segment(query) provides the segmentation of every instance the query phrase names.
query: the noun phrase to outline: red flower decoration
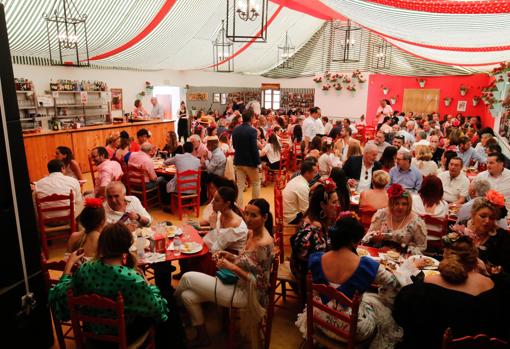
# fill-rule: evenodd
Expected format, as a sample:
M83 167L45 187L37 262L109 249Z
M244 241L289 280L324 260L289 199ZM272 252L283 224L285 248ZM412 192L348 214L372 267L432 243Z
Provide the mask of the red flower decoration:
M325 191L328 193L332 192L336 190L336 183L330 178L326 178L328 179L324 179L322 182L324 186Z
M407 197L407 194L404 188L399 184L392 184L388 189L387 191L389 198L394 198Z
M101 208L103 205L103 199L99 198L86 198L85 201L85 207L96 208Z
M491 189L486 194L485 198L490 202L495 205L500 207L504 207L505 205L505 200L504 196L500 193L496 191Z

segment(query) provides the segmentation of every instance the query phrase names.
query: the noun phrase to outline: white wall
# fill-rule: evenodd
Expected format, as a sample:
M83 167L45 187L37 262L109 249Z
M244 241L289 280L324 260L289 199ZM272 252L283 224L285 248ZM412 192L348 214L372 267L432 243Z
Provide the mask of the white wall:
M365 113L368 89L367 84L358 84L358 90L354 93L344 90L338 92L332 88L326 92L321 90L321 84L317 84L313 81L313 77L303 77L291 79L270 79L255 75L249 75L234 73L219 73L194 70L190 71L175 71L171 70L151 71L143 71L107 70L83 68L56 66L44 66L14 65L14 77L30 79L34 82L37 94L44 94L44 90L49 90L50 79L91 80L98 80L105 81L110 88L123 88L123 105L126 112L131 111L138 93L145 89L145 81L149 81L154 86L175 86L183 88L185 85L198 86L260 87L261 83L280 83L281 88L315 88L315 104L321 108L322 114L328 116L356 118ZM150 110L150 96L145 96L142 101L145 108ZM366 72L364 76L368 79Z

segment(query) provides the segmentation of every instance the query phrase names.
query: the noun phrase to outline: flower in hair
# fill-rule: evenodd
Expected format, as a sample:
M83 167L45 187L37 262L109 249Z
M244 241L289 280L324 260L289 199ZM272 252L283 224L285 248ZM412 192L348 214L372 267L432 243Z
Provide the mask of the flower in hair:
M399 184L392 184L388 189L387 191L389 199L390 198L400 198L402 197L407 198L408 196L408 194L403 187Z
M103 199L99 198L86 198L85 201L85 207L94 208L101 208L103 205Z
M325 192L330 193L336 190L336 184L331 178L327 178L321 181L324 187L325 191Z
M341 219L343 219L349 217L359 221L359 216L353 211L343 211L339 213L337 217L337 221Z
M486 193L485 198L494 205L496 206L503 207L505 206L505 200L504 196L500 193L492 189Z

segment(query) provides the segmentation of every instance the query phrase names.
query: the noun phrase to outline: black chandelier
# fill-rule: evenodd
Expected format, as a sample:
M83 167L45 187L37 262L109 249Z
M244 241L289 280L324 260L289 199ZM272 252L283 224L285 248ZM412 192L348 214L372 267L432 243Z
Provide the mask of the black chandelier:
M372 51L371 54L371 67L375 69L386 69L390 68L391 62L392 45L386 41L382 39L378 38L376 43L371 46Z
M227 0L226 36L233 42L248 42L252 41L257 42L266 42L267 38L267 24L268 4L269 0Z
M334 21L332 24L332 36L333 52L332 61L335 62L352 63L360 61L361 49L363 33L361 27L352 24L352 23L349 19L346 24L339 21Z
M48 43L51 65L90 66L87 37L86 22L87 16L84 14L80 14L73 0L55 0L51 11L43 16L46 22ZM85 58L80 56L80 49L82 55L85 54Z
M226 36L225 24L225 20L222 20L221 28L216 38L213 42L213 54L214 72L234 72L234 58L230 59L223 63L220 63L227 59L233 55L233 44Z
M295 49L289 36L288 37L288 32L286 32L285 39L283 46L278 46L278 67L282 68L283 69L292 69L294 66L294 57L293 57Z

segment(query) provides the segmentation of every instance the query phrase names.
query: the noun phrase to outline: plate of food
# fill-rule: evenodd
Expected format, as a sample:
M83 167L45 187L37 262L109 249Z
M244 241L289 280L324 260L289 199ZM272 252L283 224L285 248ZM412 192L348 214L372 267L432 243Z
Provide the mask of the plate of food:
M145 228L138 228L133 231L133 235L135 239L141 234L142 237L147 238L148 238L152 236L152 232L151 228L147 227L143 227Z
M438 275L440 274L439 271L435 270L423 270L423 272L425 276Z
M187 254L193 254L201 251L203 248L202 244L195 242L183 242L180 248L182 253Z
M390 250L386 252L386 256L395 261L398 261L400 258L400 253L396 251L392 250Z
M394 272L397 270L398 266L398 265L395 261L388 259L381 259L380 262L386 269L392 272Z
M356 247L356 251L358 255L358 256L362 257L364 256L368 256L370 255L368 251L366 249L358 247L357 249Z
M175 226L167 226L166 229L167 233L167 237L170 238L174 238L175 236L179 236L183 234L182 230L179 228Z
M415 265L418 269L426 270L429 269L437 269L439 265L439 261L433 258L427 256L419 255L414 255L409 257L409 261L410 259Z

